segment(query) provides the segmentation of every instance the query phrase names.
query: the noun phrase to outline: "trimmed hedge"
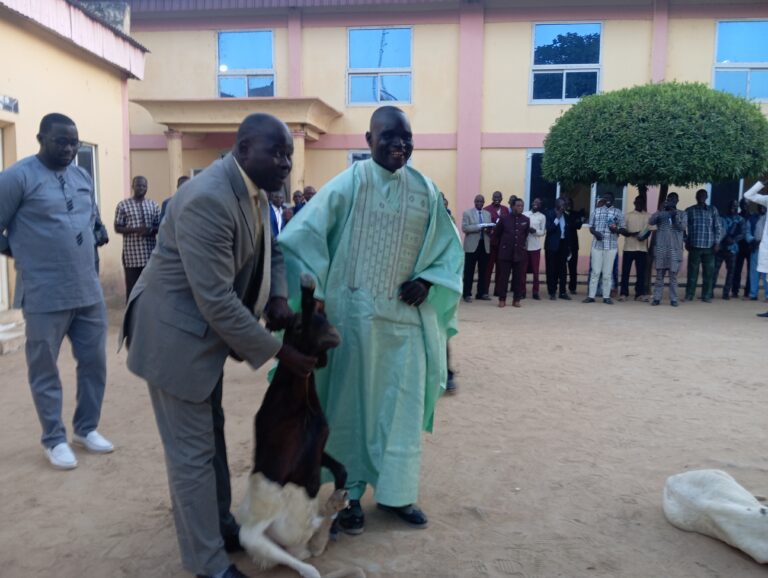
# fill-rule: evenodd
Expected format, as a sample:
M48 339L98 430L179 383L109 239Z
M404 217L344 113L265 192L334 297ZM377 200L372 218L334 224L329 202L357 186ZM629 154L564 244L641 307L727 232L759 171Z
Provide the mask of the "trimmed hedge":
M757 105L742 98L714 90L702 84L670 82L640 86L583 98L556 121L545 140L543 171L545 179L567 183L627 183L639 186L660 185L688 186L702 183L734 180L743 177L758 177L768 172L768 121Z

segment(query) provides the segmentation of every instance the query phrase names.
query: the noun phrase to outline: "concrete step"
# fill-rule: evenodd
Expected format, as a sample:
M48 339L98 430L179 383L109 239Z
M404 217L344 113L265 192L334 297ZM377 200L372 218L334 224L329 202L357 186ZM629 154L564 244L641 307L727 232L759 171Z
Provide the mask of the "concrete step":
M25 342L24 327L15 326L11 328L3 330L0 329L0 355L8 354L20 350L23 346Z
M25 342L25 333L23 316L21 311L14 309L0 312L0 355L4 355L10 353L20 350L23 346Z
M4 311L0 311L0 326L10 324L23 324L24 321L22 311L19 309L11 309Z

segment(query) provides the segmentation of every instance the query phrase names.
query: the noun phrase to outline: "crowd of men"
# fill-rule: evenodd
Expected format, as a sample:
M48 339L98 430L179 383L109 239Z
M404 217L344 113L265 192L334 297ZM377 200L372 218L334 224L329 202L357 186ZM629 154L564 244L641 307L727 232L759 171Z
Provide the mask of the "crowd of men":
M366 137L372 158L355 163L316 192L311 186L293 194L294 206L285 206L281 189L292 169L293 140L287 125L269 114L251 114L240 125L232 151L189 180L179 180L177 191L160 206L146 197L150 183L141 175L132 179L132 195L118 204L113 228L122 236L127 303L120 340L127 347L127 368L146 382L164 453L174 519L182 562L187 571L202 577L243 578L227 554L241 549L238 525L231 511L231 494L222 405L225 361L231 356L257 369L274 358L303 380L315 369L316 389L331 429L326 448L347 468L350 506L337 517L342 530L353 535L363 532L366 517L360 500L369 485L375 491L376 506L415 528L427 528L428 518L418 505L423 431L431 431L436 401L449 376L444 344L455 331L463 260L460 238L434 182L406 164L413 151L413 134L405 112L386 105L374 111ZM38 134L39 152L0 172L0 251L14 259L18 278L14 300L26 319L26 355L30 388L41 425L43 452L54 469L71 470L79 465L62 419L62 389L57 362L62 341L68 336L77 362L77 398L71 442L93 453L111 453L115 446L98 431L107 376L106 350L107 314L98 274L97 247L109 240L98 214L93 183L88 173L73 163L81 143L74 120L54 112L42 118ZM317 358L301 353L271 333L294 324L289 299L297 298L302 273L316 278L316 310L337 327L343 340L319 369ZM246 400L257 410L259 399Z
M542 246L545 254L546 284L549 300L570 300L577 292L577 273L579 249L578 230L586 224L592 237L586 303L594 303L599 292L604 304L613 304L615 294L620 302L630 298L630 277L634 267L634 300L660 305L664 288L668 283L670 304L675 307L679 305L678 274L686 251L689 258L684 300L693 301L701 281L700 301L711 304L722 268L725 272L722 287L722 299L729 300L740 295L745 299L757 300L761 281L766 301L766 263L761 267L761 245L767 225L765 196L758 193L762 185L760 181L739 201L734 200L724 215L708 203L708 191L700 188L696 193L696 203L684 210L678 209L679 195L674 192L668 194L655 213L647 213L645 196L634 198L634 209L625 214L615 206L612 193L602 194L588 219L583 211L575 211L571 198L558 198L552 208L543 213L541 199L533 199L530 210L524 212L524 201L514 195L509 198L509 207L502 206L503 194L495 191L488 206L481 194L474 198L474 208L465 211L462 218L465 257L463 296L465 302L473 301L472 290L475 284L475 300L490 300L491 280L495 271L494 296L498 297L498 307L505 307L508 289L513 293L513 307L519 307L527 294L527 276L531 275L531 296L535 301L541 299L539 276ZM619 271L619 237L625 238ZM651 286L653 268L656 272L655 283ZM768 252L768 245L763 245L763 253Z

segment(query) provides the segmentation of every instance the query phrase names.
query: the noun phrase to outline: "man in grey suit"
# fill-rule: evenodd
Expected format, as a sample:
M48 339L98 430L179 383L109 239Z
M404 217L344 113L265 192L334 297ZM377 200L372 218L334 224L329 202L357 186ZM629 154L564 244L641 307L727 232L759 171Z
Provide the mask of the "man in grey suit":
M78 130L70 117L52 112L42 119L37 137L40 147L38 154L21 160L0 174L0 242L13 257L18 275L14 306L22 309L25 318L26 338L25 348L31 392L43 431L41 441L51 465L58 469L68 470L77 467L77 460L68 443L62 417L62 388L57 365L58 354L65 335L70 339L77 364L77 404L73 420L73 442L95 453L110 453L114 446L97 432L106 379L106 350L107 318L103 295L97 274L94 229L97 213L93 183L87 172L72 164L80 145Z
M464 243L465 259L463 285L463 298L465 302L472 302L472 288L476 265L478 270L477 292L476 297L481 300L490 300L488 293L486 269L491 247L490 233L492 229L493 223L490 212L484 209L484 196L477 194L474 200L474 209L468 209L463 213L462 222L462 230L465 234Z
M268 202L265 191L279 188L292 169L293 141L285 124L267 114L252 114L241 123L232 153L217 161L177 192L161 225L155 250L132 292L126 312L123 329L128 348L128 368L146 380L164 449L177 535L184 567L199 576L244 576L230 563L226 552L239 549L238 527L230 511L231 497L222 405L223 366L230 353L257 368L275 356L303 377L313 369L316 361L283 344L258 322L262 310L271 329L284 328L293 315L287 303L282 253L271 233Z

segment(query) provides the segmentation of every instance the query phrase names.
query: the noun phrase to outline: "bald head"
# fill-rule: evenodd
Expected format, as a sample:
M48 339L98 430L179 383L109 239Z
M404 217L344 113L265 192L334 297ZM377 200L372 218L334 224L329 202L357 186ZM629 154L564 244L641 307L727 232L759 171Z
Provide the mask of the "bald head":
M293 142L292 137L286 125L274 116L262 113L254 113L245 118L238 129L233 154L242 168L253 182L259 187L265 190L270 191L281 189L292 168Z
M377 164L391 172L395 172L406 164L413 151L413 140L410 122L403 111L393 106L383 106L374 111L370 120L370 129L365 135L373 159Z

